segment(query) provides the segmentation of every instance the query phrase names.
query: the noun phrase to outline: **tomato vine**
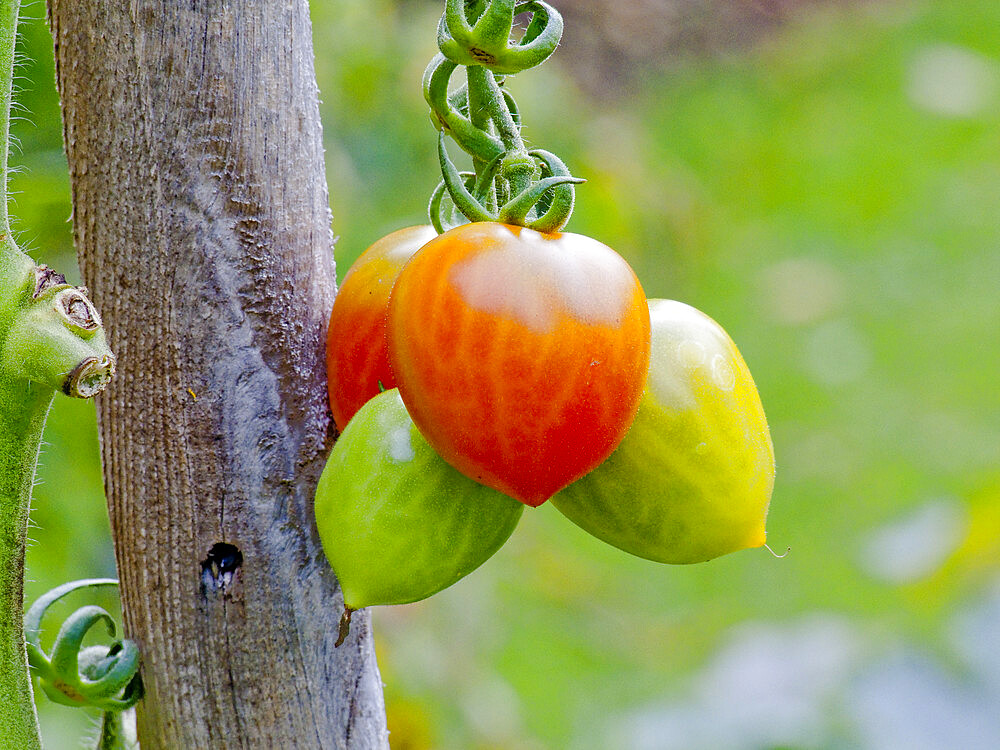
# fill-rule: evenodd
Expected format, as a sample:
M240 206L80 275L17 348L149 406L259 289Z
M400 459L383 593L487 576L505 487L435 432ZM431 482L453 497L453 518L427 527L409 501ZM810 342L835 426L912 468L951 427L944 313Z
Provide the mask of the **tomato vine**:
M423 76L423 91L439 131L438 156L443 179L433 193L429 205L430 220L439 233L464 222L459 215L471 221L492 221L528 227L543 232L556 232L567 224L574 206L574 185L584 181L572 175L559 156L542 149L528 149L521 135L521 119L516 102L504 85L507 77L543 63L555 50L562 35L562 18L556 9L541 0L517 3L512 0L448 0L437 30L439 53L431 61ZM460 172L450 158L444 143L447 134L472 158L473 172ZM516 15L530 13L530 21L519 40L510 39ZM466 84L449 93L449 83L458 67L466 68Z

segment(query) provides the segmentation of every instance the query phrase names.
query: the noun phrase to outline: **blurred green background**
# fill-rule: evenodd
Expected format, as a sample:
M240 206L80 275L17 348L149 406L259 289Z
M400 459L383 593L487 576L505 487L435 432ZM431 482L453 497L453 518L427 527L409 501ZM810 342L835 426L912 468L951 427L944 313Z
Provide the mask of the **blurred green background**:
M772 428L779 470L769 521L769 541L784 559L754 549L694 567L668 567L632 558L587 536L547 506L527 513L509 545L475 574L424 603L375 611L376 633L394 750L768 750L861 748L865 750L996 750L1000 745L1000 51L1000 4L992 0L758 4L783 12L704 36L703 44L675 44L690 23L656 38L670 0L636 2L629 17L600 17L598 0L556 0L571 24L553 62L513 83L532 144L555 151L586 179L570 229L600 238L632 262L649 296L681 299L705 311L729 329L755 375ZM425 199L435 184L434 136L419 89L421 70L431 55L439 3L414 0L313 0L313 15L339 276L368 244L393 229L424 221ZM59 398L50 417L34 505L27 599L73 577L114 575L92 406ZM14 163L24 167L12 180L19 238L35 257L77 278L71 245L69 190L43 3L35 0L24 7ZM88 720L42 701L43 734L54 749L77 747ZM702 31L717 17L706 0Z

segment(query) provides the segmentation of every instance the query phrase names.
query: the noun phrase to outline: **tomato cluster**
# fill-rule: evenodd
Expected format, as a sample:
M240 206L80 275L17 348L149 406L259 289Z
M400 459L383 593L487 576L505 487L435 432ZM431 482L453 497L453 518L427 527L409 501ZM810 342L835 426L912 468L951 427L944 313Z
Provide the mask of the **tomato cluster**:
M487 559L510 535L524 506L537 506L551 498L561 512L588 532L632 554L667 563L694 563L764 542L764 524L774 478L773 450L756 387L735 345L714 320L679 302L646 299L635 273L617 253L595 240L571 233L545 234L517 226L482 222L463 225L437 236L430 227L411 227L383 238L362 255L346 276L331 315L328 360L331 411L342 433L318 488L316 514L323 545L343 584L348 608L421 599L457 580Z

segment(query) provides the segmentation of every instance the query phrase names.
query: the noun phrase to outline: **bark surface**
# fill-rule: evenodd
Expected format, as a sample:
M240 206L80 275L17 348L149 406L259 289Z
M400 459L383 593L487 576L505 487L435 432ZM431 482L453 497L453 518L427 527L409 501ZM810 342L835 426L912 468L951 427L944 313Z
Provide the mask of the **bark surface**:
M83 275L103 318L119 364L117 377L97 402L104 470L122 592L126 632L141 647L146 695L138 709L142 750L228 748L386 748L387 744L381 688L366 612L356 614L348 642L334 650L342 597L318 543L311 497L333 438L326 401L323 341L336 283L307 0L211 0L169 3L155 0L48 0L73 197L75 237Z

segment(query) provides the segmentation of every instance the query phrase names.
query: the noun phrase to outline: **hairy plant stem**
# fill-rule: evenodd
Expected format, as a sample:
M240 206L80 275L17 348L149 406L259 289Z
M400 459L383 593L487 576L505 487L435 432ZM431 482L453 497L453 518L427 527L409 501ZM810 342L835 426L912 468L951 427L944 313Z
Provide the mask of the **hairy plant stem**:
M43 427L55 391L46 386L0 377L0 469L0 729L0 748L32 750L41 746L28 671L23 626L23 597L24 559L30 497Z
M9 128L12 93L13 68L17 21L19 10L20 0L0 0L0 183L0 229L6 238L9 233L9 225L7 199L8 155Z
M24 562L31 494L46 415L57 389L74 396L89 397L104 388L114 369L115 360L107 346L99 316L84 292L66 283L63 276L35 263L17 247L10 230L7 204L8 146L14 51L19 0L0 0L0 750L34 750L41 745L26 654L23 619Z
M518 127L515 123L494 73L480 66L471 66L467 69L469 113L470 121L479 130L498 135L506 149L496 183L504 202L527 188L537 176L537 170L526 149ZM474 154L473 163L477 179L481 178L488 162Z
M479 131L491 132L490 121L490 114L488 98L488 88L482 78L493 75L481 67L467 68L467 81L469 116L471 122ZM477 179L481 177L487 164L481 155L473 154L473 166Z
M124 712L112 711L105 711L101 713L100 726L100 733L94 750L123 750L127 748L136 747L126 731L124 723Z
M0 747L33 750L41 746L26 656L23 626L24 561L30 497L45 419L54 394L52 389L11 378L0 371L0 725L3 729ZM11 238L7 205L8 143L15 39L20 0L0 0L0 282L13 280L24 265ZM6 283L0 290L4 303L12 291ZM7 326L2 326L0 336L5 337Z

